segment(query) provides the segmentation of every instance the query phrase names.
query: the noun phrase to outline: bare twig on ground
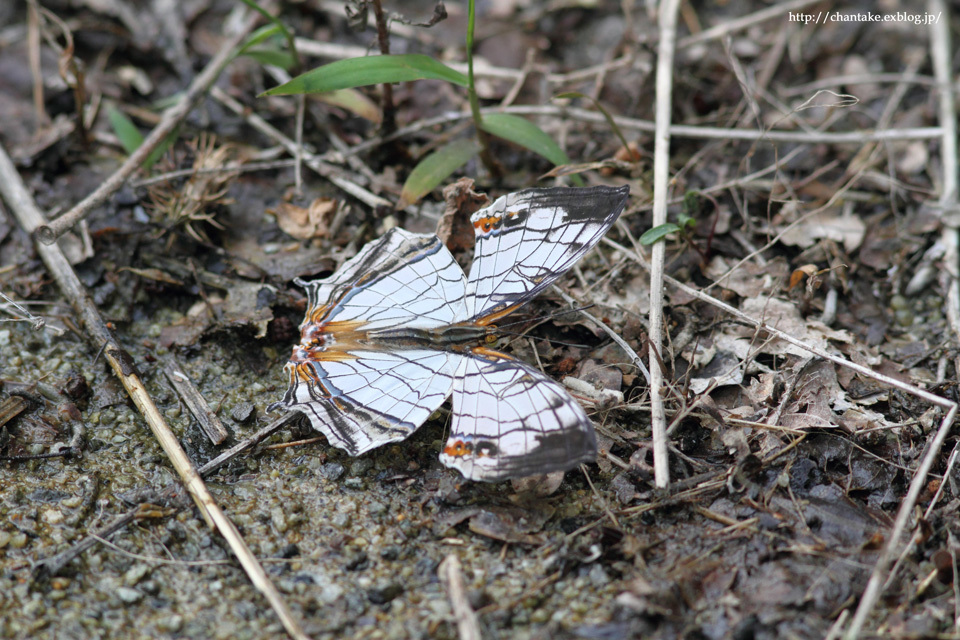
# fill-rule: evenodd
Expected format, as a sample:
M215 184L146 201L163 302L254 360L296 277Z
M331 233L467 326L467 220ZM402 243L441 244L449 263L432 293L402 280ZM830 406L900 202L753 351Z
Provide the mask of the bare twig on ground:
M392 207L390 202L378 196L351 180L343 176L342 171L324 162L321 156L316 155L305 148L301 151L303 160L313 171L325 178L350 195L373 208L381 206ZM243 105L221 90L215 87L211 91L211 96L232 111L242 117L252 126L265 135L275 140L287 149L289 153L295 155L301 152L296 142L287 137L259 116L249 112Z
M583 309L578 309L578 312L593 323L604 332L627 354L631 361L641 372L649 384L650 382L650 373L640 357L625 340L621 337L611 328L598 318ZM553 285L553 290L566 302L572 306L576 307L579 303L574 298L555 285Z
M48 245L54 243L59 237L122 186L127 179L133 174L160 143L164 141L176 128L213 84L226 66L233 58L236 48L259 18L254 14L247 18L239 32L230 37L223 45L220 51L194 80L181 100L175 105L166 110L161 121L118 169L78 204L57 219L38 227L36 233L41 242Z
M740 31L754 25L783 15L789 12L794 12L817 3L813 0L794 0L790 2L781 2L762 10L734 19L725 21L714 27L693 35L680 39L676 46L685 48L694 44L720 38L735 32Z
M438 569L439 577L446 589L456 623L460 640L481 640L482 636L480 630L476 614L471 607L467 598L467 594L460 563L456 555L450 554L444 558Z
M144 387L134 361L120 346L110 332L90 297L58 245L46 245L37 241L36 250L56 281L64 297L71 302L92 346L97 349L102 347L105 358L127 391L171 462L207 523L218 530L228 543L254 585L268 600L290 635L296 638L307 638L283 599L232 523L217 505L196 469L165 422L159 410ZM0 192L14 216L27 233L32 233L44 224L44 219L5 150L0 146Z
M229 435L222 422L193 383L177 361L173 360L163 368L164 373L197 421L201 429L205 433L213 445L220 445Z
M63 552L40 561L34 566L34 571L42 571L48 576L58 575L72 560L102 541L108 539L133 522L146 517L145 512L149 510L151 505L144 503L136 506ZM290 412L281 417L197 469L198 473L204 477L211 475L239 454L255 446L280 429L299 417L298 413ZM158 498L161 503L165 503L173 498L182 488L179 484L170 485L158 492Z
M673 66L676 38L677 13L680 0L668 0L661 4L658 18L660 39L657 57L656 90L656 122L654 158L654 182L653 228L666 223L669 188L670 129L672 106ZM670 481L670 476L666 429L666 420L661 392L664 374L659 357L663 339L663 287L662 283L665 252L665 242L654 243L652 251L650 278L650 310L649 321L650 363L650 390L655 483L658 488L666 488Z

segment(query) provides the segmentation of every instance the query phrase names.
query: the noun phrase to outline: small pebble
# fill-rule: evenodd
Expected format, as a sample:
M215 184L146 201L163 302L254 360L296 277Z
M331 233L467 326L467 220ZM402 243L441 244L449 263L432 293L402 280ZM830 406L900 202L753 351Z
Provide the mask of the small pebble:
M389 584L377 587L369 590L367 596L371 603L376 604L384 604L394 599L403 593L403 587L397 583L389 583Z
M128 604L132 604L137 602L143 598L143 594L136 589L128 587L118 587L115 592L118 598L123 602Z
M231 417L237 424L246 424L252 421L256 416L256 407L251 403L246 401L242 401L235 406L231 412Z

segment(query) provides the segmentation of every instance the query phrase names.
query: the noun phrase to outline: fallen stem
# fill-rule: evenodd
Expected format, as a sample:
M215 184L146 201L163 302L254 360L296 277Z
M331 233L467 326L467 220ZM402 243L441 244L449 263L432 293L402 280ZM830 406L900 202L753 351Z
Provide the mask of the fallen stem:
M102 348L105 358L123 385L171 462L208 525L217 529L228 543L254 585L268 600L288 632L294 638L303 639L307 638L279 593L232 523L215 502L198 472L165 421L143 384L133 359L117 342L107 327L92 300L58 245L47 245L36 241L36 250L57 283L64 298L70 301L92 347L96 349ZM0 192L20 225L28 233L33 233L44 224L44 218L28 191L5 149L0 145Z

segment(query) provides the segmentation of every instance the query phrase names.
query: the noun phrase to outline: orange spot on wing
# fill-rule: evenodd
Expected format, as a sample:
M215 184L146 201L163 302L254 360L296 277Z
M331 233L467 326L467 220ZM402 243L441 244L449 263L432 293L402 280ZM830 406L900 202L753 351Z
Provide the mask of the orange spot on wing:
M472 448L469 443L466 443L460 440L458 440L453 443L445 446L444 451L445 454L456 457L462 457L471 453Z
M502 218L498 216L486 216L488 217L479 218L474 224L476 232L488 233L492 230L498 228L502 222Z

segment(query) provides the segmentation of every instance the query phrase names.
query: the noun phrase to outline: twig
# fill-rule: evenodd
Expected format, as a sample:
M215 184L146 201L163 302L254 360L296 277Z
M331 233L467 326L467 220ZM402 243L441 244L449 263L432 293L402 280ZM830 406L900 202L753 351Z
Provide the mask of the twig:
M468 601L460 563L456 555L450 554L444 558L438 569L438 574L441 581L445 586L457 626L458 636L461 640L481 640L482 637L476 615Z
M392 133L396 128L396 107L393 100L392 84L387 82L382 85L382 115L381 130L386 134ZM373 0L374 14L377 32L378 44L381 55L390 55L389 31L385 14L383 10L381 0Z
M943 182L940 203L944 211L956 207L958 198L957 115L952 84L953 72L951 68L950 13L946 3L941 0L929 0L928 12L942 17L931 26L931 55L939 90L940 123L943 130L941 145L941 160L943 168ZM947 435L957 409L956 404L953 404L937 432L912 480L907 495L901 503L893 529L877 561L854 616L844 636L845 640L854 640L860 633L882 592L883 576L892 558L919 495L927 474ZM947 250L944 259L944 277L948 295L947 314L955 335L960 337L960 293L957 270L958 250L958 229L944 226L943 237Z
M836 144L861 144L872 141L922 140L942 137L942 127L921 127L881 130L864 130L848 132L817 132L813 133L793 131L738 129L672 124L669 128L670 136L683 138L752 141ZM530 106L515 106L504 109L495 108L485 109L481 113L501 112L522 115L548 115L573 118L579 121L600 124L607 124L603 114L580 108L549 105L534 105ZM650 121L613 115L614 122L623 129L653 133L657 125ZM470 115L463 112L459 117L464 118Z
M650 382L650 373L640 357L624 339L617 334L614 330L599 319L583 309L577 309L578 312L593 323L607 334L630 358L632 362L643 374L649 385ZM578 304L574 298L555 285L553 285L553 290L566 302L575 308Z
M656 91L656 122L654 158L654 198L652 223L654 227L666 223L669 186L670 131L672 96L673 65L676 40L676 25L679 0L669 0L661 4L658 18L660 39L657 56ZM665 242L654 243L652 251L650 278L650 310L649 323L650 361L650 389L655 485L659 488L665 488L669 485L670 477L666 430L666 420L661 392L664 373L656 354L660 352L663 339L663 272L665 256Z
M119 346L96 309L95 305L58 245L46 245L37 241L36 250L56 281L64 298L70 301L86 332L91 345L95 348L105 345L104 356L131 397L172 464L208 524L220 531L257 589L266 597L290 635L295 638L307 638L279 593L234 526L216 503L193 464L165 422L160 412L144 387L132 358ZM0 192L23 229L31 234L44 223L44 219L4 148L0 145Z
M681 38L676 46L683 48L709 40L718 39L736 31L740 31L751 26L782 15L791 11L796 11L812 4L816 4L816 0L795 0L791 2L781 2L762 10L731 20L727 20L716 26L693 35Z
M75 558L98 543L109 538L133 522L144 517L144 512L151 507L145 503L136 506L63 552L40 561L34 567L35 573L40 572L48 576L56 576ZM298 417L298 413L290 412L281 417L205 464L196 471L203 477L209 476L242 452L255 446L278 430ZM159 492L158 499L163 503L172 499L180 489L179 485L171 484Z
M354 182L343 177L338 169L327 164L323 160L323 156L319 156L304 148L302 152L303 161L314 171L319 175L325 178L350 195L373 208L384 206L392 208L392 203L376 195ZM211 91L211 96L236 114L241 116L252 126L264 134L280 143L293 155L299 153L296 142L287 137L259 116L250 112L245 106L215 86Z
M163 367L163 371L197 421L200 427L214 445L219 445L227 438L229 434L221 421L177 361L174 360Z
M41 223L35 232L37 238L45 245L54 244L59 237L122 186L129 176L134 173L152 152L162 142L174 131L216 80L224 68L233 58L236 48L259 18L252 14L247 18L239 32L230 37L217 54L194 80L181 100L175 105L166 110L161 121L119 168L84 199L63 215L47 224Z

